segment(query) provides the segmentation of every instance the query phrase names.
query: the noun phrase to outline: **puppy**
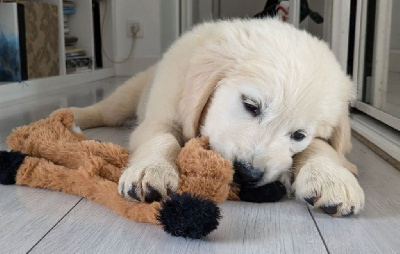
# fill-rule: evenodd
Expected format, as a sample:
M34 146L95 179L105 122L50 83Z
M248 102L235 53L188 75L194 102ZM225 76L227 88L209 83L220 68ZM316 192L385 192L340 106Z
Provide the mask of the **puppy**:
M277 180L283 181L293 188L298 199L304 200L330 214L336 216L359 213L364 205L364 193L356 178L357 168L344 157L351 147L348 114L348 104L353 95L352 83L342 70L331 51L325 43L305 32L274 19L259 20L234 20L203 24L186 33L168 50L157 64L129 80L103 101L85 108L72 108L78 125L82 128L120 125L130 118L136 117L139 124L132 134L130 141L131 156L129 164L119 181L119 193L129 200L152 202L161 199L177 189L179 180L175 160L184 142L199 135L209 136L211 147L233 163L240 183L257 186ZM293 172L294 184L290 179Z

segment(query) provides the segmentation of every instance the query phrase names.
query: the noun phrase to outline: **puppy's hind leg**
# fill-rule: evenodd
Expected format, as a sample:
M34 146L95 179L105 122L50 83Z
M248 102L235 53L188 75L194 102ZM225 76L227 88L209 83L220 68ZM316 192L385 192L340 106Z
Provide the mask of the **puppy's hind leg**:
M116 126L121 125L128 120L136 116L136 110L138 105L142 90L152 82L156 65L155 65L131 78L118 88L110 95L103 100L93 105L83 108L71 107L73 108L68 108L74 112L75 122L80 128L84 129L102 126Z

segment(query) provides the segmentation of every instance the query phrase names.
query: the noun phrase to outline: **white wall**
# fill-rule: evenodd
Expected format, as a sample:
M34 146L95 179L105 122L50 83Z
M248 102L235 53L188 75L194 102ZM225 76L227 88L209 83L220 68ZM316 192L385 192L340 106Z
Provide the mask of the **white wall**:
M115 65L116 75L131 75L143 70L160 59L163 52L175 38L179 32L179 25L177 16L179 8L178 0L113 0L115 21L114 28L114 58L117 60L125 59L129 53L132 42L132 38L127 37L127 21L131 19L140 21L143 29L144 38L137 38L134 50L129 60L125 63Z
M180 31L179 30L180 15L179 4L179 0L161 0L160 13L161 30L160 33L160 45L161 53L165 52L170 46L179 36Z

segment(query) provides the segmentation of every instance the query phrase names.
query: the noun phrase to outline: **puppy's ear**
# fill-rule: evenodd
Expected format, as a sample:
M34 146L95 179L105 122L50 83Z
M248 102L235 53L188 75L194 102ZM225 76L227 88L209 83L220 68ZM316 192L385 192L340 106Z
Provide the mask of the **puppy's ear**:
M216 43L205 47L197 52L192 59L185 80L185 85L179 108L180 112L180 116L183 124L183 137L187 140L198 135L202 115L206 108L209 100L213 94L219 83L224 77L225 70L231 66L232 59L229 58L227 52L219 49L222 42Z
M200 123L200 119L205 108L207 103L212 95L217 86L219 79L217 76L207 78L203 77L198 77L198 80L193 80L189 86L184 90L183 94L183 98L181 101L180 109L183 125L183 133L184 139L189 139L195 137L199 134Z
M338 125L334 127L333 132L329 140L329 142L331 145L342 159L343 165L345 167L356 176L358 175L357 167L346 159L345 156L350 151L352 147L351 140L351 129L347 109L344 114L342 114L341 118Z
M334 149L336 150L339 155L344 155L348 153L351 149L352 145L351 144L351 130L348 116L347 111L346 109L346 113L342 114L342 115L338 124L335 128L334 126L333 132L329 140L329 142Z
M348 103L356 98L356 89L353 83L349 77L345 76L344 80L339 83L342 84L342 88L340 90L340 97L345 98L346 104L340 117L339 122L334 129L329 141L332 147L337 151L339 155L344 155L348 153L352 149L351 140L351 129L349 119L349 112Z

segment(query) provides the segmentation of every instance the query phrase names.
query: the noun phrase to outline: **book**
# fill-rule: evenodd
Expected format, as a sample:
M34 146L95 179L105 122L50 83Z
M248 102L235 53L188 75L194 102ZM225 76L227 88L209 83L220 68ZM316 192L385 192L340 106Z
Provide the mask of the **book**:
M76 44L78 40L78 38L74 36L66 36L65 39L65 44L66 48L68 46L72 46Z
M74 14L76 11L75 7L70 8L66 7L63 8L63 13L66 14Z
M84 51L80 51L78 52L74 52L66 53L66 57L69 58L79 56L86 56L86 52Z
M63 7L66 8L73 8L77 5L73 2L64 1L63 3Z
M83 48L75 46L67 46L66 49L66 57L82 56L86 56L86 52Z
M77 57L67 58L66 61L66 70L67 74L69 74L81 72L91 71L92 65L92 58L90 57L85 56L83 57Z

